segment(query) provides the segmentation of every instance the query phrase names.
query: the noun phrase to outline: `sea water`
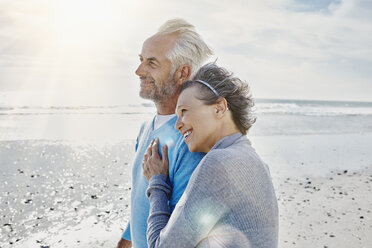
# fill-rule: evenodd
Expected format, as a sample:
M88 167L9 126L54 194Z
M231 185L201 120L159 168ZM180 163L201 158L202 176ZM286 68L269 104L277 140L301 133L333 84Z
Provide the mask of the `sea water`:
M18 103L11 100L9 96L4 93L0 95L0 140L65 140L86 142L117 142L121 140L135 139L142 122L151 119L156 111L154 104L145 101L125 104L78 104L69 102L48 104L33 101ZM365 133L372 132L372 103L366 102L321 101L301 100L256 99L256 104L254 108L254 113L257 119L249 132L251 136L273 135L322 134L347 133Z

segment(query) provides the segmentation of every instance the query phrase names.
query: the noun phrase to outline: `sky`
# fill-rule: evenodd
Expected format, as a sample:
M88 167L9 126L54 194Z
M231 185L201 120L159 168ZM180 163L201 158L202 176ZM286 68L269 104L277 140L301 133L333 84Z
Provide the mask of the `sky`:
M38 92L46 102L66 102L84 104L121 104L141 101L138 95L139 81L134 72L139 63L138 57L144 40L156 32L159 26L169 19L179 17L193 24L206 42L213 48L215 54L210 60L216 60L219 65L225 67L250 84L254 98L333 100L346 101L372 101L372 0L278 0L274 1L262 0L253 1L241 0L192 0L186 1L164 0L160 1L142 0L135 1L111 0L0 0L0 95Z

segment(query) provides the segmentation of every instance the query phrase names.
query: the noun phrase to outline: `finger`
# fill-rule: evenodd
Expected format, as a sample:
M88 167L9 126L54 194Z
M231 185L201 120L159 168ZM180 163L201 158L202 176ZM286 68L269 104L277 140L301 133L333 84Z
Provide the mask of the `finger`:
M147 171L148 169L148 164L144 161L143 160L142 165L143 171Z
M152 154L152 148L154 140L152 140L146 151L146 155L147 153L150 157Z
M158 147L159 139L156 139L152 146L152 155L156 156L157 154L158 156Z
M164 145L162 148L161 152L162 156L163 163L167 165L167 168L169 163L168 158L168 154L167 156L168 150L167 145Z

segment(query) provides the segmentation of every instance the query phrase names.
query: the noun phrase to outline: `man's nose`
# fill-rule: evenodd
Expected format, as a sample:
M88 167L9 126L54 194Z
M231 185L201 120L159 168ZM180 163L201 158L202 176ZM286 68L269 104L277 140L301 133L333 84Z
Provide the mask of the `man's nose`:
M144 73L143 63L141 63L138 67L135 72L136 75L140 76L144 76L145 71Z

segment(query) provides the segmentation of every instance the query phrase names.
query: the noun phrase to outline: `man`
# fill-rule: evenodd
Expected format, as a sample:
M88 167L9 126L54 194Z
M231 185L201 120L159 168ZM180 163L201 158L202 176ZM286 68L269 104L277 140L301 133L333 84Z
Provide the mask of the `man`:
M212 52L195 30L193 26L180 19L172 19L162 25L157 33L145 41L139 56L141 62L135 73L140 77L140 97L152 100L155 104L157 111L156 117L141 126L140 132L137 138L136 151L132 172L131 212L130 221L118 244L118 248L134 247L138 248L147 247L146 234L149 211L149 201L145 194L148 183L142 172L142 162L144 154L148 146L153 139L159 139L160 147L166 144L168 148L169 166L169 181L173 189L169 204L172 211L186 187L190 176L204 154L189 152L182 136L174 127L176 120L175 109L181 85L193 75Z

